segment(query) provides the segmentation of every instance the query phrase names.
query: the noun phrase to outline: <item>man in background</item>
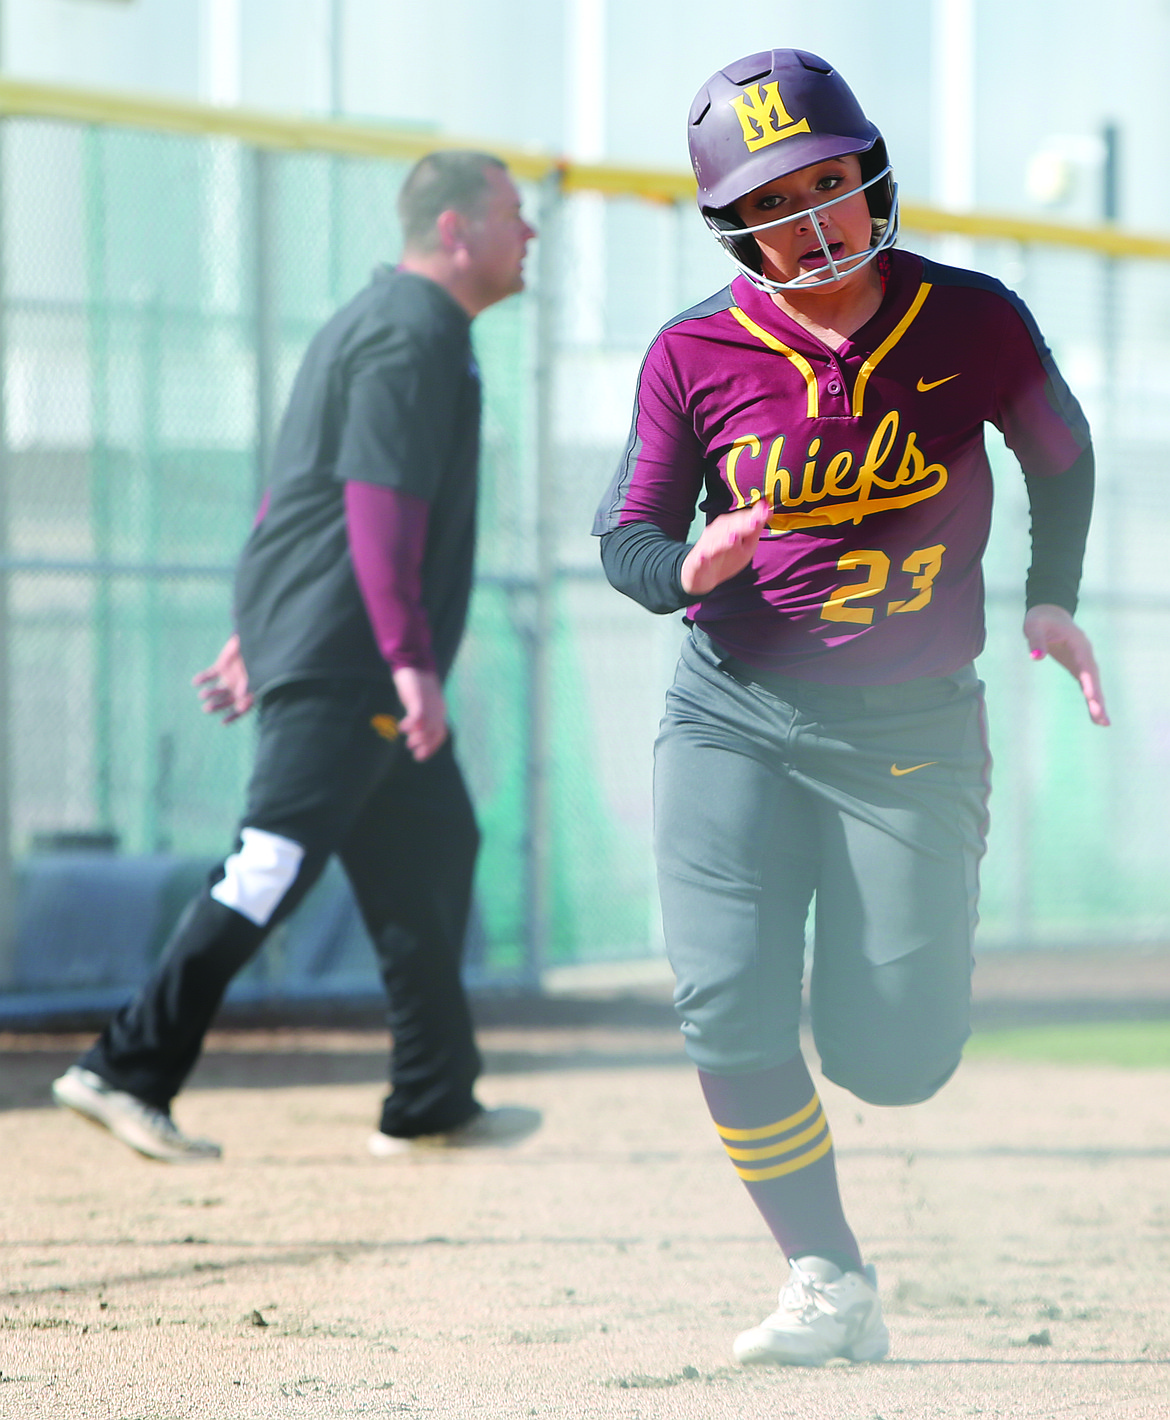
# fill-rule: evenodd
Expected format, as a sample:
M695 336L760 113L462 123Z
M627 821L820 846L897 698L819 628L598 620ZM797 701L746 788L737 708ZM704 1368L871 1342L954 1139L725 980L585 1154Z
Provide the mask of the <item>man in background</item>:
M340 856L376 951L388 1001L391 1088L369 1150L379 1157L427 1146L463 1147L517 1142L540 1125L539 1112L514 1106L484 1110L472 1092L481 1064L460 972L478 840L475 818L452 747L443 687L463 633L473 577L481 386L469 337L475 315L523 288L523 258L534 231L522 217L519 195L502 162L484 153L449 151L427 155L409 173L398 197L405 252L397 269L385 268L313 338L297 376L276 446L271 483L236 572L235 631L211 668L196 677L206 710L231 722L258 705L258 748L235 849L184 913L151 978L115 1016L89 1051L53 1085L53 1097L148 1157L175 1162L220 1157L218 1145L182 1134L170 1113L229 983L316 882L331 854Z

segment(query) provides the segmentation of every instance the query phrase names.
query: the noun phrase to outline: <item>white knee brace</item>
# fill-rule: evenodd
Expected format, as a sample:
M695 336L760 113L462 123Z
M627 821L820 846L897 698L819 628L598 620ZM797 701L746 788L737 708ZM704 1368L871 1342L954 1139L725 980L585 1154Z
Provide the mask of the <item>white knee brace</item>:
M304 848L295 841L261 829L246 827L241 830L241 849L224 860L225 877L211 888L211 897L261 926L265 926L296 877L304 856Z

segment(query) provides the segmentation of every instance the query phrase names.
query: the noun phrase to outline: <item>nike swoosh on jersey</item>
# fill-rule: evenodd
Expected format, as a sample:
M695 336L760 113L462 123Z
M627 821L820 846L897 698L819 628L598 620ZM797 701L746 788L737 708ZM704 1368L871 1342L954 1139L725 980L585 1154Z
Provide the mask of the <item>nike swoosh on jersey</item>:
M891 766L890 773L897 778L917 771L922 768L937 764L935 761L932 761L905 768L901 768L895 764Z
M927 382L920 376L917 383L917 390L920 392L927 392L959 377L961 371L954 374L935 381Z

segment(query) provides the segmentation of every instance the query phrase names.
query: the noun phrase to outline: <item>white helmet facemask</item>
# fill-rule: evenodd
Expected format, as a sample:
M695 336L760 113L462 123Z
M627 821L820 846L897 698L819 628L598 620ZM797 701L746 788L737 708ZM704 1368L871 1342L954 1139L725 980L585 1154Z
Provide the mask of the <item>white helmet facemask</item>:
M704 211L703 218L740 272L757 287L770 293L796 289L807 290L830 284L861 268L895 243L899 228L898 186L891 181L890 212L880 238L862 251L851 253L835 259L832 255L819 220L819 214L890 177L892 168L888 165L858 187L793 214L753 226L729 227L725 221ZM736 243L761 232L787 225L810 217L826 263L787 281L776 281L747 265L736 251Z

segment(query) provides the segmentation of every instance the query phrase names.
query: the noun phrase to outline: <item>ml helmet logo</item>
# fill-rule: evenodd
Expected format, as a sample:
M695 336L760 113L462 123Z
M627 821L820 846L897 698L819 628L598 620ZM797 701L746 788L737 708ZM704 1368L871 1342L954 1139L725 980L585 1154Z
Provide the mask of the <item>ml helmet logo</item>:
M787 111L779 93L778 81L762 87L757 83L745 87L742 93L730 101L741 123L745 143L749 151L753 152L778 141L798 134L811 132L807 117L796 123Z

